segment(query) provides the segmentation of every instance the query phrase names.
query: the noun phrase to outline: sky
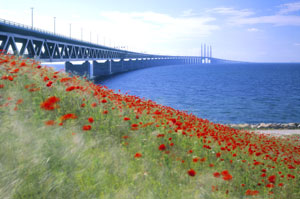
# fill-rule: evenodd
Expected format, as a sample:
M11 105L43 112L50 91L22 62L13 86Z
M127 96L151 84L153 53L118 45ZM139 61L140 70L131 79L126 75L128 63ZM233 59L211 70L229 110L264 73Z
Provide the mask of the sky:
M33 8L33 27L54 32L54 16L56 33L69 36L71 31L71 37L109 46L114 47L122 47L132 51L165 55L200 56L201 44L212 45L212 57L232 60L258 62L300 62L300 1L283 0L172 0L55 0L0 0L0 19L8 20L30 26L32 25L32 6Z

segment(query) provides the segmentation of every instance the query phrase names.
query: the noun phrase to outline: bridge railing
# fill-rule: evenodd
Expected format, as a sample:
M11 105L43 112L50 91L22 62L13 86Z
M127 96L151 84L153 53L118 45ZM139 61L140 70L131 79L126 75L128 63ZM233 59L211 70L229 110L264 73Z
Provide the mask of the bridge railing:
M151 56L151 54L142 53L136 52L120 49L116 49L112 47L105 46L97 44L87 41L85 41L70 37L60 34L55 33L51 31L44 30L39 28L37 28L27 25L19 23L4 19L0 18L0 23L2 23L8 25L25 29L32 31L37 31L35 32L47 34L64 39L74 40L75 41L82 42L94 45L96 45L107 48L113 51L118 51L118 52L122 51L122 52L127 54ZM169 57L171 56L163 55L158 56L161 57Z
M112 47L105 46L97 44L87 41L85 41L70 37L60 34L59 34L49 31L38 28L37 28L27 25L19 23L4 19L0 18L0 23L3 23L7 25L14 26L21 28L27 29L28 30L35 31L41 33L45 33L54 36L59 37L65 39L69 39L74 40L80 42L88 43L94 45L102 46L106 48L108 48L112 50L122 51L128 53L139 54L143 54L145 53L131 52L127 50L120 49L116 49Z
M38 28L37 28L27 25L15 22L9 20L3 19L0 18L0 22L1 22L8 25L15 26L26 29L36 31L36 32L49 34L54 36L59 37L66 39L70 39L75 40L80 42L91 43L89 44L94 44L94 43L87 41L80 40L75 38L70 37L60 34L59 34L49 31Z
M71 38L64 35L54 33L50 31L42 30L44 29L37 28L27 25L15 22L9 21L10 20L1 19L0 17L0 22L4 23L5 24L19 27L24 28L29 30L33 30L41 33L45 33L61 37L65 38L69 38L69 39ZM73 37L72 39L74 39ZM76 40L78 40L77 38Z

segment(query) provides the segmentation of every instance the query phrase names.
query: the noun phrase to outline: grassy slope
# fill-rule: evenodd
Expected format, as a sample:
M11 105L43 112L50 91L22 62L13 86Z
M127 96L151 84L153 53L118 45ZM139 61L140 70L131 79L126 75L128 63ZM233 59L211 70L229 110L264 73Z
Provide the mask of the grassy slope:
M69 76L60 73L56 74L51 70L44 68L37 69L38 64L31 60L20 60L0 55L0 77L16 75L11 82L7 77L0 80L0 106L0 198L245 198L246 190L258 190L259 194L255 198L300 198L299 165L292 163L283 164L279 161L267 160L261 156L248 155L249 146L228 151L233 142L243 144L242 140L246 140L250 143L256 143L260 152L259 147L274 142L276 147L286 146L285 151L290 159L299 161L299 139L292 140L259 136L246 132L242 132L190 116L167 107L162 107L150 101L139 102L138 98L129 96L117 95L108 89L96 87L83 79L75 77L65 82L59 81ZM60 97L59 108L49 111L43 109L39 106L50 96ZM220 172L228 169L233 178L229 180L213 177L213 172ZM78 118L63 121L63 126L59 125L62 116L69 113L74 113ZM268 177L272 175L276 175L275 188L267 188ZM67 92L65 89L73 85L84 88ZM197 172L195 176L188 176L187 171L192 168ZM171 117L187 125L181 125L170 122ZM261 178L261 169L267 169L267 177ZM83 125L91 125L93 129L86 131L82 130ZM272 157L277 149L274 145L275 151L271 150L264 152ZM163 151L157 149L160 144L165 144L167 148ZM56 124L49 126L44 123L52 119ZM28 90L32 87L41 89L32 93ZM296 169L288 169L287 164L292 164ZM50 88L45 85L50 81L54 82ZM94 118L94 123L89 123L88 117ZM141 153L142 157L138 158L134 157L136 153ZM264 163L254 166L254 160ZM294 175L295 179L287 178L287 174ZM217 152L221 152L221 158L216 157ZM132 128L131 124L137 124L138 128ZM210 145L211 149L202 148L206 145ZM281 178L278 172L282 172L285 176ZM125 122L124 118L129 116L130 120ZM19 99L23 100L21 104L16 104ZM15 73L9 73L16 69L20 69ZM217 186L217 190L212 190L212 186ZM227 146L225 151L219 148ZM19 67L23 61L25 66ZM45 81L46 75L50 80ZM105 115L102 111L109 111ZM87 105L81 108L82 103ZM278 184L283 183L283 188ZM35 84L31 87L25 86ZM107 102L103 103L104 98ZM97 106L93 107L94 102Z

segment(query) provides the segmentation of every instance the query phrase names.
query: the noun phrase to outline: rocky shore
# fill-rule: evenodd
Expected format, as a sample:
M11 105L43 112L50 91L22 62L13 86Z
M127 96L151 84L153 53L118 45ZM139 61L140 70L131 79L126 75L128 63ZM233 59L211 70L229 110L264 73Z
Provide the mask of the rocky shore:
M260 130L267 129L300 129L300 123L265 123L253 124L249 124L243 123L245 124L227 124L225 125L229 126L233 128L240 129L251 129L256 130L256 129Z

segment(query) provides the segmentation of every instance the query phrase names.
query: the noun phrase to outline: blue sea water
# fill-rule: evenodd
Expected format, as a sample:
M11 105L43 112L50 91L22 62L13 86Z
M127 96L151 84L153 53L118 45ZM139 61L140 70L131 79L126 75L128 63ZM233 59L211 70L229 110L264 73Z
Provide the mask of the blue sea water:
M101 81L99 83L117 91L120 89L122 93L127 93L155 101L160 104L173 107L173 108L185 111L217 123L279 123L300 122L300 64L285 64L274 63L270 64L233 64L215 65L211 64L203 65L180 65L156 67L148 68L129 72L117 75Z

